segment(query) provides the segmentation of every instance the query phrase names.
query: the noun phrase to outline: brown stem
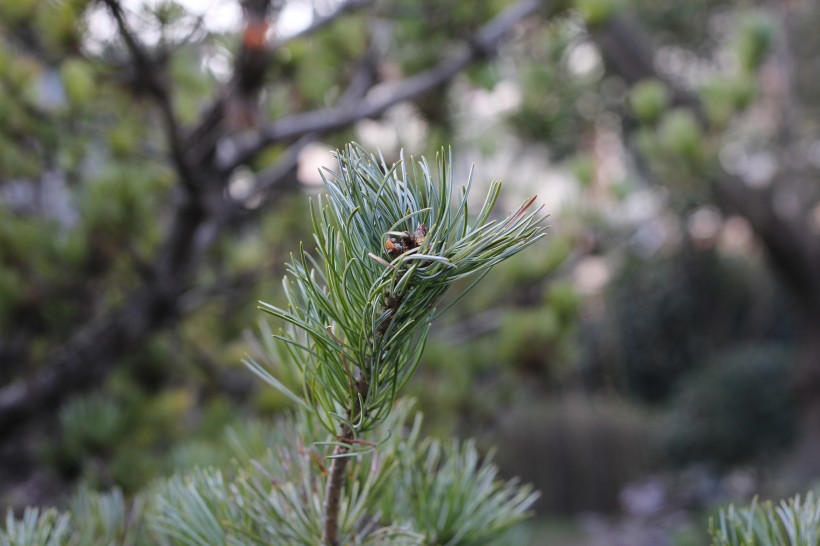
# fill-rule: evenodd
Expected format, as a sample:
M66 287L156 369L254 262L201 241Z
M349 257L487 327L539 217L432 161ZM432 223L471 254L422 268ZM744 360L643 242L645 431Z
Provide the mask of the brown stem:
M350 457L345 456L350 450L353 439L353 430L345 423L339 438L340 444L334 449L332 462L330 466L324 506L325 517L324 526L324 546L338 546L338 522L341 491L345 481L345 472Z

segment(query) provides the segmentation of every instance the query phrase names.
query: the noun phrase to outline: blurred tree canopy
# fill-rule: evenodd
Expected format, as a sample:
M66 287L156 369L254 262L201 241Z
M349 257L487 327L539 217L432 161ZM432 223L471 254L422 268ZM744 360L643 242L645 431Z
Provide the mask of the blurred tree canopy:
M46 458L67 476L138 486L155 450L167 449L186 426L205 437L222 427L237 404L275 412L287 403L273 394L256 392L238 363L248 344L241 334L256 321L251 301L276 294L284 253L309 234L294 194L310 178L299 169L312 145L339 146L378 122L390 137L370 136L390 156L400 148L427 153L448 142L538 161L570 180L575 201L556 213L554 235L543 255L498 272L498 289L477 303L491 309L474 320L448 324L433 345L422 399L459 421L489 421L496 404L509 404L523 379L537 379L541 394L577 380L606 391L612 385L646 401L666 400L679 378L727 344L775 339L798 343L790 386L800 399L801 436L807 454L820 438L820 170L818 67L820 8L814 1L490 0L244 0L235 4L236 25L219 26L212 12L174 1L20 0L0 4L0 458L8 476L32 471L32 458ZM448 343L475 339L495 331L509 369L501 372L480 342L451 351ZM757 251L776 278L776 288L758 280ZM502 119L482 126L480 96ZM57 447L41 440L56 429L72 441ZM593 281L602 270L616 270L605 291ZM493 310L513 302L523 313L503 317ZM723 251L739 247L743 266L734 267ZM612 379L614 361L625 367L624 381ZM286 25L297 13L309 15L300 27ZM469 364L449 367L451 357Z

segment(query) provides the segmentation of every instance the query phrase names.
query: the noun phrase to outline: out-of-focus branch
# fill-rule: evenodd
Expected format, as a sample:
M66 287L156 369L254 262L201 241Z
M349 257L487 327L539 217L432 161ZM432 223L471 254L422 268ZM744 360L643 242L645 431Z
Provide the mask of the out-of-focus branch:
M158 65L128 27L122 7L116 0L103 0L115 19L135 70L161 110L173 161L180 181L187 191L186 198L178 200L174 207L171 226L163 245L144 275L142 284L129 295L123 305L103 313L88 323L78 327L73 335L51 353L39 372L0 388L0 437L49 408L55 407L67 397L101 381L119 358L129 353L157 329L179 317L179 301L188 284L191 271L203 249L195 243L210 214L204 203L203 171L195 171L187 159L179 127L172 108L170 96Z
M347 0L339 5L332 13L317 19L308 27L285 39L266 46L262 37L267 29L267 21L261 20L260 15L264 10L246 8L246 22L245 37L235 63L233 76L214 101L205 111L207 112L188 136L187 140L192 148L191 156L198 163L210 158L215 152L218 141L226 136L226 121L236 123L238 115L242 117L243 105L246 116L246 125L251 125L257 121L260 116L253 116L247 107L253 102L255 93L261 90L267 57L273 51L293 41L310 35L333 23L343 16L371 4L372 0ZM224 171L231 171L242 162L224 166ZM257 62L247 62L254 58Z
M116 21L119 32L132 58L132 64L141 82L149 91L154 98L161 113L173 161L183 183L190 193L196 191L198 182L187 158L179 124L175 115L170 95L166 83L162 78L162 68L150 55L128 26L122 7L117 0L103 0Z
M655 58L654 51L647 36L635 20L625 16L615 16L608 24L590 29L590 34L601 52L608 67L631 85L645 79L653 78L664 82L670 91L672 106L690 107L701 121L705 121L702 111L702 106L695 94L676 85L665 75L656 70L654 62Z
M342 16L360 9L372 3L372 0L346 0L338 5L332 12L325 16L320 17L316 19L307 27L296 33L276 42L273 47L277 48L285 46L289 43L298 39L311 35L332 23Z
M33 416L54 407L68 395L84 388L90 381L94 381L106 369L111 367L112 360L120 357L152 331L161 326L168 313L168 307L177 296L173 294L163 294L157 290L134 293L123 307L104 314L84 327L57 349L41 371L32 378L21 378L0 389L0 439L10 431L26 422Z
M271 48L265 42L270 23L269 17L270 0L243 0L242 4L245 17L245 21L239 50L235 58L231 79L220 89L211 104L194 127L186 136L189 149L189 156L195 164L212 163L216 154L218 143L237 129L244 130L256 127L260 121L261 115L257 109L258 97L263 88L270 59Z
M419 96L444 84L463 71L469 64L492 54L498 47L503 37L518 23L547 5L549 1L535 0L523 0L504 11L480 29L461 51L427 70L390 84L387 88L372 91L370 95L354 103L295 115L281 119L264 128L257 140L239 150L236 155L223 162L222 167L228 170L249 161L268 146L285 141L297 139L309 133L322 134L343 128L357 121L379 115L392 106Z
M751 188L744 181L733 175L725 174L710 181L719 205L728 212L738 214L747 219L769 254L774 269L795 296L800 309L814 316L820 315L820 257L817 250L817 237L800 224L805 219L800 215L787 217L777 211L777 198L772 187L762 188Z
M256 184L252 191L245 200L255 199L260 197L266 200L270 198L270 192L280 184L281 180L285 177L297 167L299 156L302 150L317 139L317 135L311 133L304 136L286 150L280 159L272 166L258 173L256 177Z
M297 165L299 155L303 148L313 142L319 137L319 133L309 133L304 135L289 147L277 163L257 174L255 187L245 199L245 201L261 198L266 201L271 195L271 190L281 185L281 180L290 174ZM363 98L376 80L375 54L371 49L360 61L356 73L339 101L341 106L353 103Z

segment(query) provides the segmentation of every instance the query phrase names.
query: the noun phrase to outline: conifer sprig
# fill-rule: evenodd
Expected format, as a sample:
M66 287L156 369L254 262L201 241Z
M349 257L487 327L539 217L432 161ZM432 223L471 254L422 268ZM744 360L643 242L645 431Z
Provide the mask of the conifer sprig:
M712 546L820 546L820 503L813 492L809 492L803 499L800 495L776 504L769 501L758 503L757 499L749 506L738 508L731 506L721 512L717 522L711 521Z
M427 336L428 329L445 294L459 279L481 276L496 264L516 254L543 236L538 207L533 208L534 197L502 218L492 217L502 184L494 180L482 207L474 217L469 212L469 197L473 172L454 200L451 154L439 153L434 174L425 158L413 163L402 160L391 166L355 144L336 154L337 168L322 173L327 193L310 206L316 250L309 252L302 245L288 267L283 286L288 303L284 309L262 302L259 308L285 321L287 327L276 337L285 344L284 357L298 369L303 381L303 392L294 392L256 361L247 362L261 377L301 405L315 411L328 432L350 431L354 436L371 429L388 413L399 392L416 370Z

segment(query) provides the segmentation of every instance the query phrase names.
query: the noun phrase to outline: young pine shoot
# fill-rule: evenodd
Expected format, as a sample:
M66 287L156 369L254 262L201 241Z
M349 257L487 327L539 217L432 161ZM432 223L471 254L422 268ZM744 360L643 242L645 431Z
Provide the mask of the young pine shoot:
M471 289L493 266L523 250L543 236L539 207L533 207L534 197L500 219L493 214L502 184L494 180L479 212L470 215L468 200L472 182L472 172L456 198L453 194L452 160L440 153L434 171L424 158L417 162L401 161L391 166L354 144L336 153L337 169L321 172L327 193L310 204L315 247L309 251L302 245L288 267L283 286L288 305L281 308L262 302L259 308L284 321L285 329L273 336L281 342L280 355L289 377L278 377L252 358L247 363L259 376L316 417L333 439L326 443L333 448L324 498L324 542L329 546L339 545L339 509L349 459L374 446L365 435L389 415L399 392L416 371L432 321L442 312L442 297L459 281L472 278ZM295 376L302 389L290 389Z

